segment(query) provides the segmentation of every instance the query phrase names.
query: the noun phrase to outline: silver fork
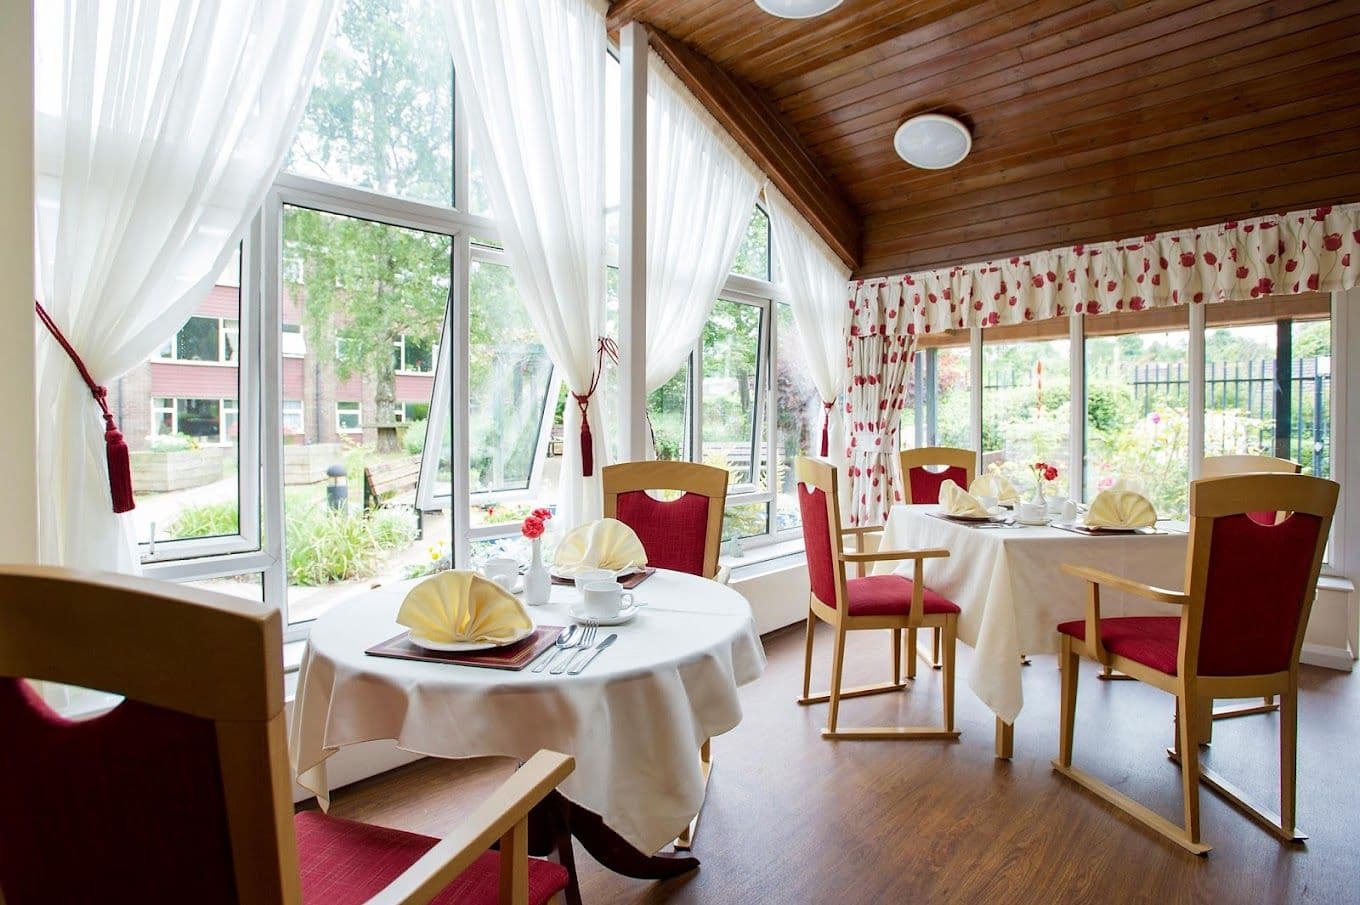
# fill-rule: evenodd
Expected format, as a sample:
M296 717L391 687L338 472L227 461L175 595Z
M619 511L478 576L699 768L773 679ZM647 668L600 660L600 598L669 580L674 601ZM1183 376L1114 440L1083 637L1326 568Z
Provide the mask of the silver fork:
M596 625L587 625L584 630L580 642L576 645L577 651L562 658L560 663L549 670L550 674L557 675L564 673L580 653L589 648L594 644L598 629Z
M564 629L554 641L554 646L548 649L532 667L531 672L542 672L562 651L570 649L575 646L576 638L579 633L579 627L574 624Z

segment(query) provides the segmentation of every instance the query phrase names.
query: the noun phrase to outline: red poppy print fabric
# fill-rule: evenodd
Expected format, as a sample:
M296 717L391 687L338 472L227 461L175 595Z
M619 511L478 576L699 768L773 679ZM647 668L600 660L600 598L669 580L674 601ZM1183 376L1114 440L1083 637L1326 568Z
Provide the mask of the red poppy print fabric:
M847 523L853 527L885 524L891 505L902 501L897 452L899 447L898 434L911 366L914 328L900 292L890 299L882 294L853 291L850 298L851 316L846 355L847 384L844 396L846 439Z
M905 308L915 334L979 326L1007 325L1077 313L1092 315L1177 305L1239 300L1314 291L1330 292L1353 288L1360 282L1360 204L1330 206L1112 242L1068 247L1000 260L851 283L852 306L863 296L879 296L881 306Z

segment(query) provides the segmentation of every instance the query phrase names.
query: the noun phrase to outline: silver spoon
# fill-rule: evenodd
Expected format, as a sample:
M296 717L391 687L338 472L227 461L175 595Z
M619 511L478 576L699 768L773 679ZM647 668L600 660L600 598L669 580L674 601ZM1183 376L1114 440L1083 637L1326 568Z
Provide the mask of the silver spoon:
M564 629L554 641L554 646L545 653L532 668L532 672L542 672L547 666L561 651L574 646L574 641L579 631L579 625L573 624Z

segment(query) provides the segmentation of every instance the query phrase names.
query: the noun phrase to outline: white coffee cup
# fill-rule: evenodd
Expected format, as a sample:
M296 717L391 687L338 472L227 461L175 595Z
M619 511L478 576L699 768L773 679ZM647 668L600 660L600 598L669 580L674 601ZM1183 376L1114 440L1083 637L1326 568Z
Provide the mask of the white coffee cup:
M1063 503L1061 516L1063 521L1067 523L1072 523L1076 521L1078 514L1078 509L1076 504L1073 500L1069 499Z
M587 584L600 582L611 583L617 583L616 575L611 571L603 569L585 569L575 574L574 579L575 584L579 587L583 587Z
M483 571L484 576L505 588L513 586L518 575L519 564L515 559L508 557L493 557L484 564Z
M978 495L977 498L979 502L986 510L990 511L998 506L999 502L998 498L996 496L986 495Z
M1044 504L1033 502L1021 502L1019 505L1019 516L1022 521L1031 522L1039 522L1044 520L1046 514Z
M616 618L625 606L633 606L633 594L624 591L617 582L595 581L581 586L584 612L586 616L603 619Z

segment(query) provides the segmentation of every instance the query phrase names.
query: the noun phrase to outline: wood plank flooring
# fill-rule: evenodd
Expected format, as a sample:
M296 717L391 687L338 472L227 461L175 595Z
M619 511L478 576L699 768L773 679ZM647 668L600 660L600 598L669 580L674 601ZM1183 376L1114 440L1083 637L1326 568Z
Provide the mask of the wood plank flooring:
M583 898L588 903L867 903L944 902L1355 903L1360 899L1360 676L1305 667L1300 733L1299 822L1311 836L1305 846L1284 846L1206 790L1203 795L1204 837L1215 849L1205 860L1186 854L1055 775L1048 764L1056 752L1058 681L1055 657L1038 655L1024 672L1026 707L1016 727L1016 758L1007 764L992 758L992 716L966 687L971 649L959 646L959 742L826 742L819 738L826 707L799 708L794 702L800 682L803 628L797 625L764 638L770 666L762 679L743 690L744 723L714 742L715 767L694 850L704 864L698 872L666 883L639 882L607 873L577 848ZM1080 680L1075 762L1171 819L1180 815L1179 775L1162 750L1171 742L1172 698L1133 682L1100 683L1088 666ZM333 814L439 835L510 769L505 763L426 760L337 792ZM1277 716L1219 721L1205 763L1232 778L1259 801L1277 801ZM927 669L909 692L843 703L842 724L939 721L939 673ZM860 632L850 636L846 685L886 679L891 651L886 632ZM823 687L829 671L830 636L822 632L814 666L814 690Z

